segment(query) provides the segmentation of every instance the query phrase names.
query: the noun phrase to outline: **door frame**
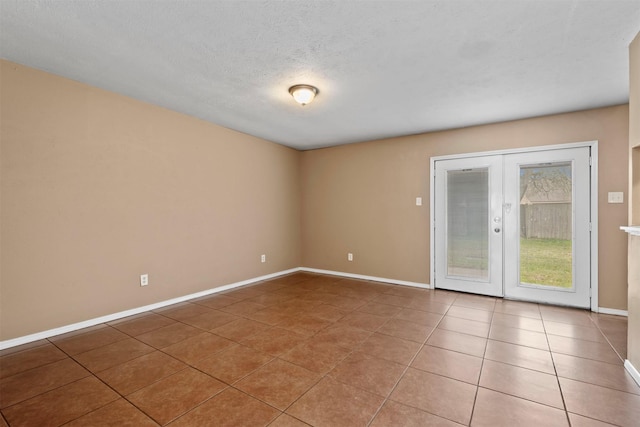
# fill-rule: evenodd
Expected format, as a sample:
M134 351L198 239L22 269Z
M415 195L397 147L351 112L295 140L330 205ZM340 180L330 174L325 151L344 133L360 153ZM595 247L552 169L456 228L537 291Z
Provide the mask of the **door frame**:
M529 147L514 149L508 149L465 153L430 157L430 220L429 224L430 236L430 287L435 289L435 189L435 165L436 161L498 155L503 155L584 147L589 147L591 152L590 189L590 214L591 222L590 257L590 279L591 283L590 294L590 307L592 312L598 312L598 185L598 140L590 141Z

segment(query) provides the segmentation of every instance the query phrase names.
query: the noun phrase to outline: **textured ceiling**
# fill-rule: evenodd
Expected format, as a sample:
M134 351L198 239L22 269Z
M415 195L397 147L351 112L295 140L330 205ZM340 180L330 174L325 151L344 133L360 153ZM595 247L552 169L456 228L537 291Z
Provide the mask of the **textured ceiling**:
M183 1L100 0L84 1L0 0L0 57L110 90L298 149L306 149L624 103L628 101L628 45L640 28L640 0L566 1L562 0L460 1ZM294 103L287 89L297 83L314 84L321 92L312 104L302 107Z

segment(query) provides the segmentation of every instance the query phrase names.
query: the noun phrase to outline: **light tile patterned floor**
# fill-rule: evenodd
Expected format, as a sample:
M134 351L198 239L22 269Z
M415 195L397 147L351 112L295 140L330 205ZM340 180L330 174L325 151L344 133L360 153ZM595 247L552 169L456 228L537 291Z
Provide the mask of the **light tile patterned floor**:
M640 389L623 368L626 346L626 319L583 311L444 291L427 290L305 273L298 273L3 351L0 355L0 426L93 426L108 425L157 426L378 426L557 426L640 425Z

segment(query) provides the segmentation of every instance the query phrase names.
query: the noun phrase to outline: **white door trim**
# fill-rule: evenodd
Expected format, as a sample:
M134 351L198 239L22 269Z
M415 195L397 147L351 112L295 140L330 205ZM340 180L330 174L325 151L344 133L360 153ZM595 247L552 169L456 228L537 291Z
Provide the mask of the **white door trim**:
M591 147L591 193L590 197L591 237L590 265L591 269L591 310L597 313L598 309L598 140L590 141L513 149L509 149L436 156L430 158L430 273L430 283L435 289L435 209L435 161L473 157L510 154L571 148Z

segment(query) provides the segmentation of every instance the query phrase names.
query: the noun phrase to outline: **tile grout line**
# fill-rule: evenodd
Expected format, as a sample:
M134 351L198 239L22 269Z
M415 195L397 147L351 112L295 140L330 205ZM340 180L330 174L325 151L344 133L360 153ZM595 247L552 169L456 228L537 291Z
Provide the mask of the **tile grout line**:
M544 317L539 305L538 306L541 318L542 325L550 355L553 366L556 383L560 392L560 396L562 400L563 408L566 419L569 426L571 426L571 421L569 417L569 413L567 407L564 392L560 383L560 377L559 377L554 356L554 353L551 348L551 344L549 340L549 335L547 332Z
M280 412L280 414L271 421L270 424L281 415L285 413L285 412L262 400L257 397L250 395L234 386L234 385L254 372L269 363L278 358L279 357L269 354L272 358L259 367L246 373L232 383L229 383L202 370L188 363L175 358L174 356L164 351L163 349L175 344L182 342L190 338L186 338L163 348L156 348L152 346L155 350L160 352L180 362L185 364L185 367L171 374L170 376L189 368L193 369L218 381L226 385L225 387L202 402L185 412L179 415L170 421L168 422L172 422L178 419L206 403L226 390L231 388L251 398L259 401ZM209 330L202 329L186 323L182 320L187 320L191 317L195 317L199 315L190 316L184 319L176 319L163 315L162 312L158 313L154 312L154 313L179 323L199 329L204 333L210 333L214 335L219 336L213 333ZM213 308L199 304L198 305L209 308L212 311L218 311L222 313L230 314L238 317L241 319L253 320L259 323L264 323L249 318L243 314L239 315L226 312L217 308ZM250 348L239 342L222 337L238 345L248 348ZM240 299L236 302L241 302L253 298L253 297ZM143 410L127 399L132 405L143 412ZM167 377L165 377L145 386L145 387L158 382ZM277 325L270 325L265 323L271 329ZM211 357L217 353L224 351L224 349L212 354ZM249 285L245 288L249 288L254 285ZM146 415L153 419L150 415L145 413ZM234 319L229 323L239 319ZM161 329L159 327L153 330ZM195 301L194 304L198 304ZM265 306L267 309L269 306Z
M89 374L95 378L100 382L113 391L120 398L124 400L140 411L150 419L160 426L161 424L154 419L151 415L146 412L141 408L140 408L134 403L130 401L127 397L116 390L111 386L104 381L93 372L88 369L72 356L68 354L62 349L57 347L66 354L73 360L85 369ZM115 400L108 403L98 408L96 408L88 412L83 414L76 418L74 420L76 420L105 407L119 399L115 399ZM139 342L143 342L134 337L129 335L125 333L125 335L129 336L130 338L134 339ZM100 346L88 351L91 351L106 346ZM149 347L153 348L157 351L159 350L152 346L151 346ZM66 424L69 422L74 421L70 420L64 424ZM113 327L105 323L106 326ZM142 357L145 355L138 356L138 358ZM186 369L184 368L176 372ZM135 392L129 393L131 394L136 393ZM78 354L83 354L82 352ZM133 360L138 359L134 358ZM155 383L159 381L155 381ZM118 328L113 328L116 329ZM118 331L121 332L123 331ZM56 343L51 343L54 344ZM142 343L145 344L147 343ZM111 368L106 368L109 369Z
M120 398L124 398L124 396L100 379L97 375L88 369L74 358L62 349L56 346L58 349L67 355L67 359L68 358L76 363L90 375L86 376L56 387L38 394L29 398L9 406L9 407L14 406L40 396L42 396L53 391L63 388L72 384L77 383L85 379L93 377L113 391L119 397L108 402L101 406L93 409L87 412L82 414L77 417L67 421L63 425L67 424L84 416L103 408L116 401Z
M54 345L54 346L67 355L67 357L80 365L84 369L92 376L113 391L122 399L126 401L144 414L159 425L161 425L160 423L142 408L141 408L129 399L127 396L133 394L142 389L142 388L137 390L133 391L127 395L122 394L104 381L95 373L86 368L82 363L77 360L71 355L58 346L53 342L49 342ZM143 388L147 387L157 383L163 380L168 377L183 371L191 367L192 368L200 372L202 372L189 364L177 359L172 355L165 352L162 348L158 348L148 344L138 339L137 336L134 336L122 331L115 327L106 323L103 324L106 326L115 329L133 339L152 348L156 351L161 353L167 356L184 364L185 366L172 373L171 374L147 384ZM117 399L97 408L85 413L74 419L75 420L94 412L118 400ZM158 315L171 320L177 323L186 324L179 320L171 318L160 313L157 313L153 311L148 312ZM121 365L143 357L153 352L145 354L126 361L119 365ZM209 398L204 401L207 401L212 398L228 388L230 385L227 384L227 386ZM110 343L105 345L96 347L86 352L91 351L113 344L114 343ZM196 409L194 407L170 421L171 422L180 417L184 415L191 410ZM141 334L140 335L157 330L163 328L162 327L152 329ZM64 387L64 386L80 380L78 380L56 388ZM173 343L175 344L184 341L189 338ZM107 368L99 372L102 372L111 368ZM85 334L79 334L73 336L80 336ZM225 382L215 378L215 379L220 381L226 384ZM64 424L66 424L74 420L70 420ZM115 341L116 342L122 341L126 339ZM89 376L82 378L82 379L90 377ZM200 406L203 402L195 407ZM87 353L85 352L79 353L80 354ZM86 333L92 333L90 331ZM203 374L209 375L203 372ZM70 339L74 337L69 337Z
M493 320L495 313L495 304L492 312L491 321L487 338L487 343L486 341L484 351L483 353L481 365L477 381L476 388L476 392L475 394L469 421L469 425L471 425L475 413L477 400L480 388L480 383L485 362L486 358L485 358L489 340L489 336L491 335L491 330L493 327Z
M552 359L552 362L554 366L554 374L548 374L548 373L529 368L525 368L518 365L514 365L510 363L504 362L497 362L501 363L518 368L529 370L535 372L539 372L544 374L553 375L556 379L563 403L563 409L544 403L539 402L534 400L522 397L501 391L495 390L480 386L478 383L478 389L482 388L519 399L530 402L547 407L552 409L563 410L563 411L567 417L568 422L570 422L568 416L569 412L566 407L564 400L564 396L561 388L559 382L559 377L556 370L552 352L551 352L550 345L548 351ZM548 344L549 346L548 339L547 339L548 335L544 327L544 321L541 312L541 316L540 320L543 325L544 334ZM503 341L495 340L493 341L505 342L509 344L516 345L521 345ZM527 346L522 346L529 348L537 349L538 348ZM492 360L483 358L483 366L484 364L484 360ZM584 384L590 384L589 382ZM493 321L492 324L493 327ZM475 410L475 404L474 407Z
M268 424L271 425L280 415L287 415L297 420L299 419L285 412L290 408L324 379L329 376L330 369L329 371L323 374L318 374L318 379L309 386L301 395L296 398L283 410L276 408L272 405L255 396L253 396L231 385L230 386L252 398L256 399L272 407L281 413L273 420ZM284 353L273 357L270 361L253 370L234 382L234 384L245 378L262 367L276 359L277 359L286 363L290 363L301 368L313 373L316 373L306 368L295 363L280 358ZM328 324L316 331L302 342L293 347L291 350L301 344L311 339L323 331L334 325L347 315L347 313L333 322L329 322ZM336 365L336 366L356 351L355 349L349 351ZM326 304L334 308L341 309L330 304ZM323 301L318 306L325 304ZM272 325L271 328L278 326L276 325ZM350 313L355 312L355 310L351 310ZM300 421L306 424L308 424L301 420Z
M349 346L349 351L331 370L319 375L318 379L299 396L284 409L275 408L274 406L235 387L234 384L261 368L257 368L241 377L231 384L221 380L216 377L205 372L186 362L183 362L165 351L166 346L162 348L157 348L145 343L137 338L137 337L125 332L119 330L115 325L111 325L107 323L103 323L104 327L109 327L123 334L128 338L123 338L107 344L101 345L91 349L75 355L76 356L120 342L129 338L135 340L140 343L147 345L155 351L159 352L183 363L185 366L169 375L167 376L173 375L186 369L189 368L222 382L222 383L226 385L224 388L197 405L183 413L177 416L169 422L172 422L181 417L196 409L228 389L232 388L275 409L278 413L274 419L268 422L271 424L282 415L287 413L285 411L287 410L311 390L320 382L327 377L331 378L330 373L333 369L348 357L349 357L361 349L363 344L367 339L353 346ZM407 363L394 385L383 399L382 402L377 409L368 422L367 425L371 425L379 414L382 409L387 402L391 401L390 397L396 389L422 350L428 345L427 341L431 338L454 305L455 303L461 296L456 294L455 298L450 302L448 303L447 310L441 314L437 313L440 317L435 325L431 329L426 336L420 343L420 346ZM93 376L100 382L115 392L118 397L123 399L154 421L156 420L120 393L104 382L97 374L88 369L73 356L65 351L54 342L47 338L45 343L42 345L50 344L62 352L66 357L68 359L72 360L88 372L87 376L44 392L32 397L36 397L77 382L89 377ZM475 412L482 374L486 358L487 349L487 345L490 338L489 337L494 327L494 320L497 312L495 302L491 311L491 320L489 323L489 330L486 343L484 349L480 370L476 385L476 390L473 402L469 423L472 422ZM542 315L542 311L539 304L537 304L538 312L540 313L543 330L554 370L554 375L562 398L565 415L570 425L571 421L568 412L563 391L560 385L558 372L555 359L554 354L551 350L550 340L549 339L551 334L547 332L545 323ZM327 304L345 312L346 314L339 319L332 322L329 322L311 335L305 338L304 342L309 341L320 332L338 324L341 319L352 313L356 313L363 306L353 309L341 309L331 304ZM198 334L207 333L217 336L219 336L210 330L204 329L185 323L184 321L200 314L189 316L184 319L175 319L153 311L149 311L148 314L155 314L171 320L171 321L193 327L199 330ZM392 335L388 335L378 331L391 320L396 319L403 309L409 309L412 307L406 306L395 306L397 307L401 307L401 310L391 316L381 325L374 330L367 330L370 338L374 334L379 333L386 336L394 337L400 339L405 339ZM594 319L590 317L590 321L595 324L595 326L599 332L605 339L611 348L615 351L616 355L620 358L620 355L600 326ZM245 316L249 314L236 314L224 312L218 308L214 308L202 305L201 306L206 307L212 311L230 314L242 319L255 320ZM118 399L105 404L98 408L96 408L74 419L80 418L97 411L109 405L118 400ZM321 291L338 297L357 298L357 297L330 292L330 287L329 290L325 289ZM64 359L65 358L28 369L21 372L27 372L33 369L35 369L41 366L46 366ZM261 366L264 366L276 359L285 360L280 358L284 353L274 356L271 359ZM521 399L542 405L557 409L559 408L539 403L532 399L519 398ZM379 295L376 298L382 295L394 295L400 297L404 297L404 295L397 295L385 292L375 292ZM444 419L449 419L420 408L414 408L423 412L435 415ZM91 332L92 331L81 333L67 338L70 339L76 337L80 337ZM377 394L366 389L355 386L351 386L363 391L376 395ZM131 361L136 360L148 354L147 353L126 361L122 363L127 363ZM225 337L221 337L234 343L235 344L248 347L234 340L229 339ZM191 337L187 337L169 345L176 344L185 341ZM246 301L255 297L247 297L249 298L239 299L237 302ZM264 308L274 307L279 305L279 303L273 303L275 304L265 306ZM162 380L163 379L159 379L150 384L145 385L145 388ZM269 329L278 327L278 323L274 325L268 325ZM143 333L144 334L162 328L162 326ZM509 396L519 397L508 393L502 393ZM212 356L220 352L225 351L223 349L212 354ZM262 294L267 296L271 291L267 291ZM587 384L596 385L585 381L579 381ZM464 308L471 309L475 307L471 307L459 306ZM249 288L259 284L259 283L247 286ZM316 290L310 290L307 292L311 293L316 292ZM368 303L373 302L375 298L368 301ZM294 365L301 366L294 363L285 361ZM287 415L296 419L298 418L288 414ZM375 315L374 313L361 312L364 313ZM2 418L6 420L6 417L2 414ZM340 383L350 385L337 380L336 380ZM199 305L196 301L191 303ZM69 420L64 422L67 423L74 420ZM289 299L295 299L299 297L293 297ZM443 375L444 378L452 378ZM410 322L413 323L422 324L418 322ZM22 351L27 351L32 349L26 349ZM19 354L21 351L20 351L13 354ZM345 323L346 326L353 327ZM305 282L304 281L296 282L297 283ZM279 289L284 289L284 287L280 287ZM613 390L621 391L622 390L612 389ZM33 349L40 347L41 346L37 346ZM593 359L586 358L589 360L595 360ZM601 386L606 388L609 389L609 387ZM406 406L413 407L412 405L408 405ZM59 342L63 340L55 340ZM478 322L477 320L469 319ZM515 345L520 345L518 344L511 343ZM456 380L459 381L464 382L466 381ZM371 356L377 358L377 356ZM104 369L98 372L106 370ZM135 391L129 394L135 393ZM394 304L389 304L394 306ZM259 323L263 322L257 321Z
M389 401L391 396L411 366L411 365L425 346L428 340L437 328L444 318L446 314L453 305L453 304L458 297L457 294L455 299L450 303L446 311L442 314L440 319L432 329L422 343L420 348L416 352L403 371L396 382L382 402L377 410L373 415L367 424L367 426L370 426L376 418L379 413L384 405ZM455 420L452 420L419 408L414 408L419 410L441 418L456 422ZM401 403L406 406L412 407L412 406Z
M595 326L606 341L623 363L625 362L625 358L623 358L616 348L611 342L600 326L598 322L596 322L590 315L589 317L591 321Z
M285 412L290 408L299 400L324 379L328 377L332 378L328 375L333 369L357 351L363 343L359 343L354 349L350 349L349 353L348 353L336 363L333 367L323 374L321 374L319 379L310 387L303 393L294 400L282 413L293 416ZM322 331L330 328L330 326L335 324L348 315L347 313L340 318L330 324L326 325L325 327L318 331L309 338L309 340L314 337ZM369 335L363 342L364 342L379 329L383 326L381 325L374 331L366 331L371 333ZM365 305L372 302L378 297L368 301ZM350 314L358 310L357 310L351 310ZM363 390L369 393L372 393L367 390ZM339 381L333 380L343 384L345 384ZM361 390L359 387L355 387ZM360 329L359 327L355 329ZM293 363L292 361L288 363ZM294 363L297 367L298 365ZM357 308L361 308L361 306ZM297 419L299 418L293 417Z
M238 391L271 407L280 412L280 413L276 419L280 416L284 414L291 416L285 412L292 406L301 398L305 395L314 387L321 381L328 376L328 372L324 374L320 374L318 379L303 393L299 396L284 409L282 410L263 400L258 397L251 395L244 391L234 386L236 384L243 379L247 377L253 373L267 364L272 362L277 359L287 363L291 363L296 366L300 367L307 370L306 368L291 362L285 360L280 358L282 354L275 356L268 354L274 357L264 364L257 368L247 373L241 377L237 379L231 384L225 382L220 379L219 380L228 385L226 388L213 396L210 397L207 401L211 399L226 389L231 388ZM322 331L329 328L333 324L337 323L341 319L337 319L335 322L329 323L320 329L316 331L309 337L305 339L305 341L309 340ZM351 350L341 361L345 359L351 355L356 350ZM197 368L187 364L188 365L204 374L211 376L210 374L202 371ZM248 348L252 348L246 346L239 342L233 341L237 344ZM279 325L269 325L271 330ZM193 408L189 412L200 406L206 402L202 402L201 404ZM243 316L245 315L240 315L240 317L250 320L254 320ZM273 423L275 420L274 418L269 424ZM346 316L346 314L341 317L342 318ZM187 413L180 415L181 417ZM351 310L352 313L356 310ZM330 304L332 307L336 307ZM323 303L318 304L322 305ZM264 308L271 307L269 306ZM212 376L214 378L219 379L217 378ZM298 346L296 345L294 348Z

